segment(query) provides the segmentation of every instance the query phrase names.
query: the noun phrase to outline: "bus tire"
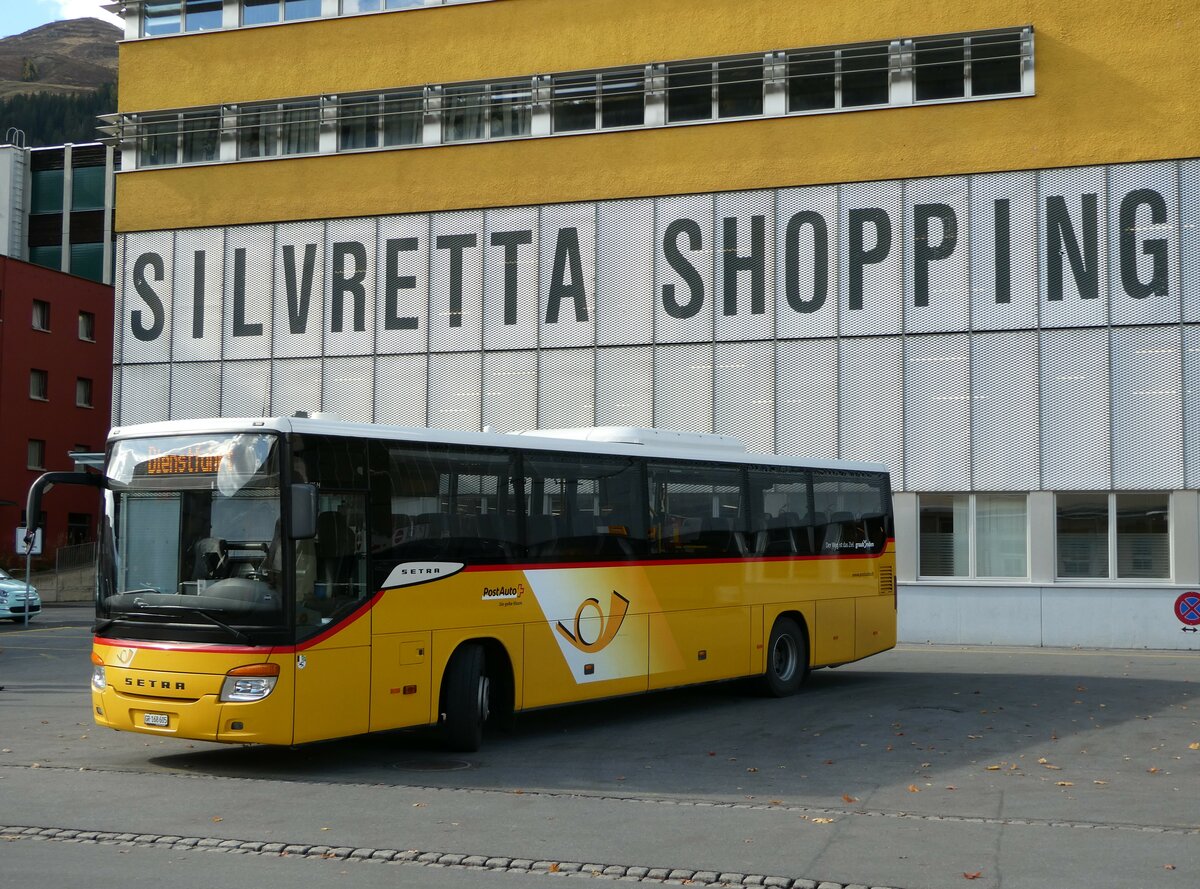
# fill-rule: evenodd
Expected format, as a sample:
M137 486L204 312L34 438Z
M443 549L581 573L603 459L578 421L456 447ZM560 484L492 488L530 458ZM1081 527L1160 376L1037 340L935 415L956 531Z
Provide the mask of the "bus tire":
M797 693L808 674L808 649L806 635L794 619L782 616L777 618L772 629L766 653L766 669L763 675L763 687L767 694L776 697L784 697Z
M448 664L443 685L443 731L446 745L449 749L460 752L473 752L478 750L482 741L483 727L488 718L490 705L490 681L485 670L486 659L483 647L475 643L467 643L456 650Z

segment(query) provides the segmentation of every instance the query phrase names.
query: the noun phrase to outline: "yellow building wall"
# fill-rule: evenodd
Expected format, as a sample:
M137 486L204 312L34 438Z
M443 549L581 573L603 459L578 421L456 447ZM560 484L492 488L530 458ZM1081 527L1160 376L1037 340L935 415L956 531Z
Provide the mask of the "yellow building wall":
M117 230L134 231L773 187L1197 156L1200 148L1193 103L1200 92L1200 67L1193 62L1200 24L1191 0L1149 4L1114 0L981 0L968 4L770 0L500 0L494 2L126 42L121 45L119 110L124 113L572 70L1033 24L1035 31L1035 97L473 144L124 172L117 179Z

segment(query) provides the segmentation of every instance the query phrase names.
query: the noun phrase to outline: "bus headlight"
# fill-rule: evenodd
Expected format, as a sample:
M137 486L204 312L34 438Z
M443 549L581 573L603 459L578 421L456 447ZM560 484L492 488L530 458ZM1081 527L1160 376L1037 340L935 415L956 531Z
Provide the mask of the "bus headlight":
M93 652L91 658L93 666L91 682L93 689L99 692L105 691L106 687L106 675L105 666L99 656Z
M223 683L219 699L223 702L251 702L265 699L273 690L279 677L279 666L275 664L256 664L234 668L228 672Z

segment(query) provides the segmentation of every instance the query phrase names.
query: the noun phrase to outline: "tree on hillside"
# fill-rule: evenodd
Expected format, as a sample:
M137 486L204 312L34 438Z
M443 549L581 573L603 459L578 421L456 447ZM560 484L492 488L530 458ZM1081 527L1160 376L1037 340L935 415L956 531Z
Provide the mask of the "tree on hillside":
M6 131L12 126L25 132L27 145L31 147L58 145L68 142L76 143L93 142L99 137L97 115L115 112L117 107L116 84L108 83L94 91L68 95L40 93L14 96L0 101L0 131Z

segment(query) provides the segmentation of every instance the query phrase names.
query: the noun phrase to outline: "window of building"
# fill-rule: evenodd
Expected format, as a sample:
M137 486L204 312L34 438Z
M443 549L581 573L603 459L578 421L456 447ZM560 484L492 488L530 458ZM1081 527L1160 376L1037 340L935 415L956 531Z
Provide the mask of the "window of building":
M673 64L667 66L667 120L671 123L708 119L713 116L713 78L712 63L699 63Z
M342 0L342 14L349 14L387 10L415 8L426 5L425 0Z
M30 374L30 398L32 399L44 401L48 400L48 372L40 369L31 369Z
M954 493L950 494L921 494L919 500L918 575L927 578L1022 578L1028 575L1027 499L1024 494Z
M524 80L490 85L489 104L489 134L491 138L500 138L529 135L531 130L532 108L532 92L530 86L530 80Z
M95 342L95 314L87 311L80 311L78 318L78 331L79 339L91 342Z
M29 259L30 263L46 268L57 270L61 270L62 254L62 249L60 245L49 245L29 248Z
M27 445L27 469L45 470L45 440L29 439Z
M1169 498L1167 492L1139 493L1061 493L1056 496L1057 528L1056 542L1057 574L1062 579L1166 579L1170 577Z
M757 56L725 61L717 63L717 95L718 117L723 118L751 116L762 116L764 108L764 64L762 56Z
M69 512L67 518L67 545L72 546L79 545L87 542L93 522L92 516L86 513L79 513Z
M243 106L238 114L239 158L254 158L315 153L318 148L319 122L320 111L317 99L266 105Z
M242 0L242 25L252 25L321 17L321 0Z
M35 215L63 213L63 203L64 171L60 169L34 170L31 177L31 190L30 213Z
M486 85L471 85L470 86L446 88L443 99L443 141L449 142L479 140L484 138L484 123L487 104Z
M832 109L836 107L836 61L834 51L788 53L787 71L787 107L790 112L799 112Z
M552 82L552 132L572 132L643 125L645 118L644 72L641 68L624 71L574 75L556 75Z
M420 144L422 140L422 123L424 104L422 90L411 90L385 94L342 98L339 105L339 150L347 150Z
M845 108L887 104L889 100L889 73L890 69L888 44L882 43L866 46L839 50L841 71L840 107Z
M93 384L91 379L85 378L77 378L76 387L76 406L80 407L89 408L93 407Z
M50 304L46 301L35 299L32 302L32 326L34 330L50 331Z
M218 29L222 28L222 0L146 0L142 8L142 33L146 36L155 36L188 32Z
M70 245L70 273L74 275L98 282L103 280L104 262L104 243L82 243Z
M104 209L106 177L106 169L102 166L76 167L72 174L71 210L76 211Z

